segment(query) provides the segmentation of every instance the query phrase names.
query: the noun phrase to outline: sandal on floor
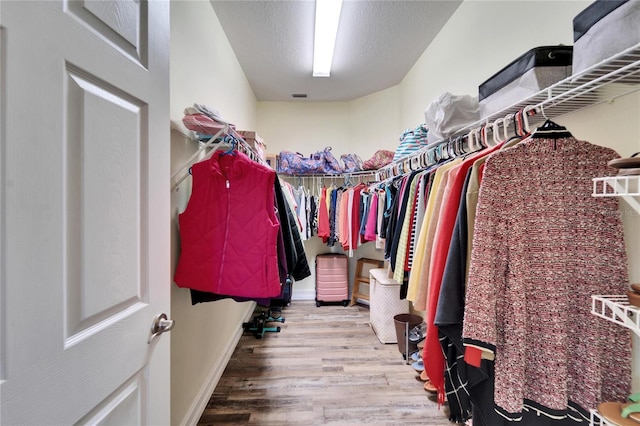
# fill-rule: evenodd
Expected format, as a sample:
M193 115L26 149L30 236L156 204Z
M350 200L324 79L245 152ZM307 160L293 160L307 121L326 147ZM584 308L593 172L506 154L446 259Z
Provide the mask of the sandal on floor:
M423 371L419 374L415 376L416 380L423 382L425 382L429 380L429 378L426 372L427 371Z
M617 426L636 426L640 425L640 403L633 403L605 402L598 405L598 412L610 423Z
M432 394L437 394L437 388L429 381L431 380L427 380L424 384L424 390Z
M424 366L423 361L421 358L420 360L415 362L411 364L412 368L417 372L421 372L424 371Z

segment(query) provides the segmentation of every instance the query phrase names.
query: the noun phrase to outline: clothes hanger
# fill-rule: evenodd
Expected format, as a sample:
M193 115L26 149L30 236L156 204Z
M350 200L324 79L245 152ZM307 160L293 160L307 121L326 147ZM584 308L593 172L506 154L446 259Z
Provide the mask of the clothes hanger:
M504 122L504 118L498 118L493 122L492 127L493 139L495 146L499 145L502 141L500 141L499 136L499 124L500 122Z
M474 151L477 151L483 148L482 141L482 126L476 128L472 131L473 133Z
M224 137L223 142L228 143L230 144L230 148L226 151L221 154L222 155L235 155L237 147L238 147L238 140L233 135L229 134Z
M533 138L544 138L557 139L570 137L574 136L567 130L567 128L556 123L551 120L547 119L542 125L534 130L530 137Z
M457 137L453 137L449 139L449 148L451 153L451 157L455 159L458 155L457 148Z
M513 116L512 115L508 115L504 117L503 122L503 131L504 139L505 141L509 139L509 130L508 132L509 123L513 120Z
M466 154L463 136L458 136L456 139L456 146L457 156L461 156L465 154Z
M420 157L419 156L415 156L411 158L411 170L416 171L414 170L419 170L421 167L420 161Z
M514 128L516 136L523 138L526 133L524 129L524 124L522 118L522 111L520 110L514 114Z
M489 146L488 141L488 124L486 123L480 127L480 134L481 138L480 139L483 150Z
M445 146L448 158L452 158L455 156L452 150L452 143L451 138L447 138Z
M478 139L478 129L476 128L477 129L472 129L469 133L468 138L469 136L469 146L471 150L471 152L477 151L479 149L478 146L479 144Z
M570 137L574 136L567 130L567 128L556 123L547 117L541 103L540 107L542 115L546 118L545 122L540 126L536 128L530 136L532 138L558 139Z

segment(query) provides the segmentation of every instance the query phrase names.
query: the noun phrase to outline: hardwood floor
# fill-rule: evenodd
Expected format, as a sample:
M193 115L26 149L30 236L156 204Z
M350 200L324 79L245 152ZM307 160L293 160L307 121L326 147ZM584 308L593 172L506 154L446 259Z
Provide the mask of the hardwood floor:
M292 305L283 309L284 323L269 323L282 328L280 333L266 333L262 339L256 339L252 333L244 333L198 424L202 426L215 424L298 425L411 425L450 425L446 406L438 409L435 398L424 391L422 382L416 379L417 374L410 365L406 364L396 344L381 344L369 325L369 307L357 305L350 307L330 305L316 307L314 301L293 301Z

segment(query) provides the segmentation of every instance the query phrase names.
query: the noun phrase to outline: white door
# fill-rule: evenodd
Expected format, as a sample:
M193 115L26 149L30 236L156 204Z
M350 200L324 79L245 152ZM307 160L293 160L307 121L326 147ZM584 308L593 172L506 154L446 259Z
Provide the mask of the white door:
M0 1L0 7L0 208L0 291L0 424L5 425L64 425L81 424L132 425L169 423L169 342L167 333L147 343L153 318L161 312L169 313L170 268L169 141L169 1L78 1Z

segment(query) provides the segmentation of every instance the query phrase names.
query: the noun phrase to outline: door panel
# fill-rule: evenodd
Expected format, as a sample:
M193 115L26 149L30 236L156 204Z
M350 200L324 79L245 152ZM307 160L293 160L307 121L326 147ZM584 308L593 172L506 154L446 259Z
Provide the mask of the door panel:
M106 425L121 426L127 424L137 425L144 424L142 415L143 411L143 380L141 376L137 375L108 397L93 410L76 424L79 425L95 425L108 426ZM133 423L126 423L133 421Z
M147 22L148 17L147 8L147 2L141 1L115 1L88 0L84 1L71 1L65 4L66 11L101 37L114 48L119 49L135 61L139 62L143 67L147 68L147 54L148 50L147 39Z
M142 161L141 152L146 154L148 141L141 138L140 129L149 125L144 103L86 74L67 68L67 89L66 93L67 129L66 147L67 157L66 237L67 277L66 285L67 303L67 333L71 336L115 316L133 305L146 302L148 284L140 269L144 259L141 254L148 249L143 243L144 239L139 213L147 210L146 191L141 185L146 166ZM92 142L98 140L104 141L104 146Z
M0 92L1 148L0 228L3 244L0 248L1 284L0 290L1 424L169 424L169 335L165 334L148 344L152 320L160 311L169 314L170 264L169 249L169 93L168 64L169 2L119 1L0 1Z

